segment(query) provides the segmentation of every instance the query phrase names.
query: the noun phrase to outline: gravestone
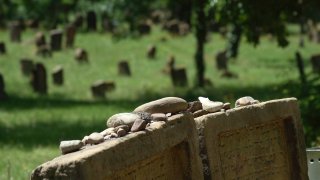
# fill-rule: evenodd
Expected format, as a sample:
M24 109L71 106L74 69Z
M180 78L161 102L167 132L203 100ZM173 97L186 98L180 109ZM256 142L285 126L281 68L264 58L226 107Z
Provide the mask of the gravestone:
M35 38L35 44L38 49L40 47L46 45L46 41L45 36L43 32L37 32Z
M115 83L111 81L97 80L99 81L94 82L91 87L91 92L93 97L98 98L105 98L106 91L107 92L109 92L114 90L115 88Z
M178 35L180 31L179 22L178 20L174 19L172 20L171 20L165 23L164 25L164 29L165 29L170 33L174 35Z
M143 23L139 23L137 27L137 29L139 33L139 34L143 35L150 34L151 30L151 26L150 23L146 22L141 22Z
M73 47L75 39L76 33L76 27L72 24L71 24L67 26L65 30L66 36L66 47Z
M44 57L50 57L52 56L51 47L50 49L49 45L45 44L43 45L42 45L38 47L37 48L36 54L41 56Z
M90 31L96 31L97 27L97 20L96 13L93 11L88 11L87 14L87 30Z
M43 64L39 63L37 63L32 71L31 84L33 88L34 92L36 92L40 94L46 94L47 92L47 79L46 70Z
M80 63L84 62L88 63L88 55L87 51L81 48L77 48L75 51L75 60L79 62Z
M220 51L222 52L218 52L216 56L216 66L218 70L226 70L228 69L227 64L228 59L227 58L227 51Z
M0 54L6 54L6 50L5 43L4 42L0 42Z
M313 72L318 73L320 73L320 54L316 55L313 55L310 60L312 65L313 71Z
M63 34L62 30L58 29L57 29L50 31L50 47L52 51L60 51L62 48L62 42Z
M148 47L147 56L149 59L154 59L156 55L157 50L155 45L151 45Z
M2 74L0 74L0 100L6 99L7 95L5 91L5 85L4 80Z
M11 42L21 42L21 27L19 22L17 21L13 22L12 22L9 27L10 31L10 38Z
M53 70L52 75L53 83L56 85L63 85L64 79L64 74L63 67L61 66L56 66Z
M131 73L128 61L123 60L119 62L118 65L118 74L121 75L127 76L131 76Z
M166 74L170 74L173 69L174 69L175 65L175 58L172 54L171 57L170 55L167 61L166 65L162 71L162 72Z
M101 19L102 19L101 24L102 30L106 32L113 32L114 26L113 20L111 18L107 13L103 13L105 14L102 14Z
M26 25L28 28L37 29L39 26L39 21L35 19L31 19L26 21Z
M182 67L178 67L180 68L176 68L172 70L170 76L171 74L171 79L174 86L179 86L184 87L188 85L187 78L186 69Z
M178 180L188 179L193 180L202 180L202 167L199 155L198 140L193 118L190 113L171 116L166 124L156 127L147 127L145 131L134 132L123 137L109 140L103 143L86 148L86 149L60 156L37 167L32 173L31 180L46 179L60 179L105 180L109 179L126 180L132 179L143 180L177 179Z
M20 60L20 65L21 71L23 75L28 76L32 74L32 70L34 69L34 64L32 60L25 58L24 58Z
M289 98L285 99L275 100L228 110L227 111L204 115L195 119L198 131L202 161L205 170L204 175L205 179L275 179L288 180L295 179L304 180L308 179L305 147L302 123L300 117L299 107L296 98Z
M74 18L73 24L74 24L76 28L81 28L83 26L83 22L84 20L83 15L79 14L76 14L75 19Z

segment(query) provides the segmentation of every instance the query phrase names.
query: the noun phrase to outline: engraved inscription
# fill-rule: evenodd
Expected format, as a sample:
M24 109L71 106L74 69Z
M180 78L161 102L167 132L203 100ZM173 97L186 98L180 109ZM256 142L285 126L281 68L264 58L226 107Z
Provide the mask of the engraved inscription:
M174 179L188 179L189 175L190 163L189 164L187 146L183 143L165 151L154 156L134 164L129 167L124 167L120 170L114 173L114 175L109 179L130 180L134 179L139 180L151 180Z
M219 154L221 162L220 166L224 179L290 179L290 170L286 140L284 129L285 127L283 121L273 121L268 123L222 132L218 134L219 142Z

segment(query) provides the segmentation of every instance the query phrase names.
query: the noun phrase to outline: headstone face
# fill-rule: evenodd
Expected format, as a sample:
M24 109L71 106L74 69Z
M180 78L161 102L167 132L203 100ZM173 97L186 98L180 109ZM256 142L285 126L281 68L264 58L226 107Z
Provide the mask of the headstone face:
M146 131L141 131L129 134L124 137L111 140L105 142L80 151L60 156L36 168L31 175L31 180L42 179L79 179L88 180L93 178L97 180L110 179L117 179L121 180L130 179L148 180L153 179L179 179L202 180L202 168L199 156L198 141L192 114L180 114L169 118L166 126L152 127L146 128Z
M60 51L62 48L62 42L63 34L62 30L58 29L50 31L50 46L52 51Z
M7 96L6 92L5 91L5 85L4 80L2 74L0 74L0 100L2 100L6 98Z
M130 76L131 76L131 73L128 61L123 60L119 62L118 65L118 71L119 75Z
M115 88L115 83L111 81L98 80L97 82L96 80L96 82L92 84L91 89L92 96L96 98L105 98L106 91L107 92L109 92L114 90Z
M43 64L39 63L37 63L34 68L32 72L31 83L32 86L35 93L36 92L42 94L46 94L47 92L47 79L46 70Z
M75 60L76 60L81 63L84 62L88 62L88 55L87 51L81 48L77 48L75 51Z
M154 59L156 55L157 50L155 45L151 45L148 47L147 56L149 59Z
M27 76L31 75L34 68L34 64L32 60L24 58L20 60L20 64L21 70L23 75Z
M53 83L56 85L63 85L64 79L64 74L63 67L61 66L56 66L53 70L52 75Z
M76 27L73 25L71 24L67 26L65 30L66 36L66 47L73 47L75 39L76 33Z
M218 53L217 52L216 59L216 66L218 70L226 70L228 69L227 64L228 59L227 58L227 53L226 51L222 51Z
M6 50L5 43L4 42L0 42L0 54L6 54Z
M226 111L202 116L195 119L197 126L199 136L201 157L205 170L204 175L206 179L280 179L284 180L297 179L303 180L308 179L305 147L302 123L301 122L298 104L296 98L288 98L286 99L275 100L248 106L232 109Z
M320 73L320 55L313 55L310 60L312 65L313 71L316 73Z
M183 87L188 85L187 78L186 69L184 68L176 68L171 71L171 79L173 83L174 86L179 86Z
M93 11L88 11L87 14L87 30L90 31L96 31L97 29L97 20L96 13Z
M46 45L46 41L45 36L43 32L38 32L35 37L35 43L38 48L42 46Z
M21 42L21 27L19 22L17 21L13 22L10 25L10 38L11 42Z

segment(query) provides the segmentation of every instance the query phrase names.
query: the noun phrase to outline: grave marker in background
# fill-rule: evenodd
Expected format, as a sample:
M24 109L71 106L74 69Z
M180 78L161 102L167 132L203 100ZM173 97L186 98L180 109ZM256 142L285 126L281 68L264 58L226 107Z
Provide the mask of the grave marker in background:
M47 92L47 79L46 70L43 64L39 63L37 63L32 71L31 84L33 88L34 92L40 93L41 94L46 94Z
M53 70L52 75L53 83L56 85L63 85L64 80L64 76L63 67L61 66L56 66Z
M97 20L96 13L93 11L88 11L87 14L87 30L90 31L96 31L97 29Z
M63 34L62 30L58 29L50 31L50 46L52 51L60 51L62 48L62 40Z
M318 73L320 73L320 54L316 55L313 55L310 60L312 65L313 71L313 72Z
M74 46L74 42L76 34L76 27L72 24L71 24L67 26L65 30L66 36L66 47L72 47Z
M99 81L94 82L91 87L91 92L93 97L98 98L105 98L106 91L107 92L109 92L114 90L115 88L115 83L111 81L97 80Z
M187 78L186 69L182 67L178 67L180 68L176 68L172 70L170 76L171 74L171 79L174 86L179 86L183 87L187 86L188 82L187 83Z
M4 42L0 42L0 54L6 54L6 50L5 43Z
M10 38L11 42L21 42L21 27L19 22L17 21L15 21L11 23L9 27L10 33Z
M6 98L7 96L6 92L5 91L5 84L2 74L0 74L0 100L2 100Z
M131 73L128 61L124 60L123 60L119 62L118 65L118 71L119 75L130 76L131 76Z

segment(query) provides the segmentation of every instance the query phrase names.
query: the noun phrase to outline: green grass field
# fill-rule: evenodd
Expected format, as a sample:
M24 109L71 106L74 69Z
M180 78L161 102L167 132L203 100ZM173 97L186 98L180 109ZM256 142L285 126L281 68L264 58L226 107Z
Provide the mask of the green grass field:
M52 58L43 58L35 55L35 48L32 42L34 32L28 31L23 34L23 43L9 43L8 31L0 31L0 39L6 42L8 54L0 56L0 73L3 74L9 99L4 101L0 102L0 179L28 179L32 170L38 165L59 155L59 140L81 139L93 131L101 131L106 128L106 118L116 113L121 112L131 111L138 105L148 101L167 96L179 96L189 100L194 100L199 96L208 96L210 99L233 103L238 97L250 95L259 100L264 100L294 96L298 93L293 89L300 89L299 78L294 59L295 52L298 48L298 37L294 36L290 37L290 46L284 49L278 47L276 43L264 37L259 46L255 48L243 39L239 58L230 62L230 70L238 75L238 79L225 79L220 77L220 72L216 71L214 57L217 52L225 48L227 42L219 35L212 35L206 47L205 57L206 65L206 77L212 81L213 86L201 89L194 87L195 71L194 62L195 40L192 34L185 37L173 37L155 28L151 35L140 38L115 41L109 35L97 33L77 34L75 46L87 49L89 53L89 64L79 64L73 59L74 49L66 49L60 52L54 53ZM45 64L47 70L49 89L48 95L44 96L33 94L28 78L24 77L20 71L19 61L23 56ZM167 58L171 54L176 56L176 65L187 67L189 84L188 88L174 88L168 76L161 73L161 69L165 66ZM95 81L100 79L116 81L116 90L107 94L107 98L103 100L96 100L92 98L89 89L90 85ZM65 84L61 87L53 86L50 74L56 65L62 65L65 70ZM311 68L308 59L312 53L319 53L319 45L307 42L305 48L300 49L305 60L306 72L311 74ZM129 77L117 76L117 62L122 59L128 59L133 76ZM155 44L158 48L158 53L155 60L148 60L145 55L147 48L150 44ZM161 37L168 37L166 42L161 41ZM296 32L297 30L294 26L291 31Z

